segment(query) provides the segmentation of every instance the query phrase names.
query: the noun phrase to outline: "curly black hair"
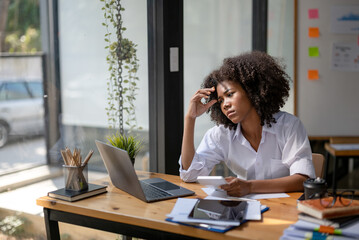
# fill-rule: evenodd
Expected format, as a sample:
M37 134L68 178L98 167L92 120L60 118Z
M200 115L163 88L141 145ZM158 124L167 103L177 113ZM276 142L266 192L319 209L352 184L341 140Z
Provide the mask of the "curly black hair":
M215 87L220 83L224 81L231 81L239 83L246 93L251 103L260 117L261 125L267 124L270 128L272 123L276 122L273 115L278 112L288 98L290 86L289 87L290 78L284 70L286 68L276 59L263 52L253 51L254 52L245 53L238 56L224 59L223 64L218 70L214 70L202 83L202 88L208 88ZM221 124L232 129L236 129L237 124L235 124L224 115L218 102L217 101L209 110L212 121L216 122L217 125ZM218 98L216 91L212 93L207 101Z

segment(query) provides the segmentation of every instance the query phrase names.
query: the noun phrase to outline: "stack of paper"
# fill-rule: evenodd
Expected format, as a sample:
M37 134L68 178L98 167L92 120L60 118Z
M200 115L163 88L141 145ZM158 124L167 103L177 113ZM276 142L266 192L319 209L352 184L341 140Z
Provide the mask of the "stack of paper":
M209 187L207 188L202 188L202 190L209 196L206 198L211 198L215 199L216 198L235 199L240 200L257 200L262 199L281 198L285 198L289 197L289 195L285 193L277 193L257 194L249 194L242 197L232 197L227 195L226 191L223 190L218 188Z
M318 224L309 222L302 220L297 221L296 223L292 225L288 228L284 230L283 235L280 239L282 240L311 239L329 239L348 240L359 239L359 218L357 221L350 224L342 228L336 228L328 226L322 226Z
M298 201L297 208L299 211L297 222L284 230L281 240L290 239L359 239L359 200L353 200L349 206L343 206L338 199L332 207L327 208L321 205L325 201L331 204L332 198L324 199L314 199ZM342 201L349 201L345 199L342 199Z
M261 220L261 212L268 210L267 206L261 206L260 202L255 200L247 201L243 201L223 199L196 199L178 198L176 203L171 213L167 215L167 221L175 222L181 224L201 228L207 230L218 232L225 232L249 220Z

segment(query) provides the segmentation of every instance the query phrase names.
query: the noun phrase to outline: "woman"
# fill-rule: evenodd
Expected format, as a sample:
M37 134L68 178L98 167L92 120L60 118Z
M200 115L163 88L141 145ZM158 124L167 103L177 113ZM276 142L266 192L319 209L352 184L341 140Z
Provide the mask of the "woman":
M289 77L275 59L262 52L253 52L226 59L220 69L213 72L204 80L203 88L197 91L191 99L185 119L180 165L180 177L187 182L196 181L197 176L209 174L215 165L223 161L238 176L226 178L228 184L220 186L231 196L241 196L251 193L303 191L303 182L309 177L315 177L310 145L305 129L299 119L288 113L280 111L289 95ZM194 132L195 120L206 111L210 112L211 119L218 125L208 130L196 151L194 147ZM202 98L206 99L206 103L201 102Z

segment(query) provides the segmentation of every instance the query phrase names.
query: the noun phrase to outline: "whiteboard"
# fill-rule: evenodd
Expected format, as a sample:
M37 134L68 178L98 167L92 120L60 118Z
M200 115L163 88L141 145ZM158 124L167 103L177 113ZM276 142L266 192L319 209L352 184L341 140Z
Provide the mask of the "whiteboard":
M303 1L298 1L297 9L298 13L297 26L297 61L296 114L302 121L310 137L330 136L348 136L359 135L359 71L340 71L332 68L332 52L333 44L337 43L348 44L355 44L359 48L359 33L354 34L344 33L334 33L331 28L332 14L332 6L359 6L359 1L355 0L307 0ZM308 27L319 27L320 34L318 38L309 38L308 33ZM319 80L308 80L307 71L310 69L317 69L319 73ZM314 46L319 47L319 57L309 57L308 48ZM319 17L316 19L310 19L308 15L308 9L318 9Z

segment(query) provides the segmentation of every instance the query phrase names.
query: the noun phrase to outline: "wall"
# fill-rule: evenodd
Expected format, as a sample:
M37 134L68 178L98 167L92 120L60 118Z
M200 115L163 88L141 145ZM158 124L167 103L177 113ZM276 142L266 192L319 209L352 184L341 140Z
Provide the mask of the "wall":
M358 29L351 34L345 33L335 33L331 30L332 24L331 25L332 18L338 11L332 13L332 6L351 6L352 10L357 10L352 7L359 7L359 1L353 0L312 0L310 1L298 1L297 71L297 114L304 124L307 130L309 136L314 136L359 135L359 110L358 106L359 100L359 76L358 67L355 71L339 70L332 69L332 49L334 43L352 44L354 47L350 53L358 53L359 35L359 20L346 23L353 24ZM316 38L308 38L308 27L319 27L320 36ZM319 47L319 57L308 57L308 49L311 45ZM317 69L320 77L316 80L308 80L307 71L310 69ZM318 9L319 17L315 19L309 19L308 14L308 9ZM358 11L354 13L359 15Z

